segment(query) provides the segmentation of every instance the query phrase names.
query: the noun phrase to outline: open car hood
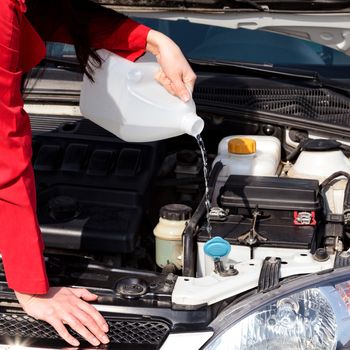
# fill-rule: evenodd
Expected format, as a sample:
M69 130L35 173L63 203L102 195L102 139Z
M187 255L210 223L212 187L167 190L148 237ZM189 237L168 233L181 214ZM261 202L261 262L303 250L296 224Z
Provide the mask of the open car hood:
M241 28L254 30L258 29L296 37L312 41L321 44L350 55L350 1L337 0L323 1L255 1L246 0L224 1L207 0L195 1L174 1L152 0L141 0L137 2L126 0L99 0L98 2L112 7L129 15L170 20L186 20L194 23L210 25L235 29Z
M231 11L249 9L257 9L265 11L340 11L338 10L347 11L350 7L350 2L347 0L286 0L279 1L275 0L173 0L169 1L161 0L141 0L137 1L129 0L94 0L97 2L108 5L129 6L137 7L170 8L174 8L186 10L201 9L205 9Z

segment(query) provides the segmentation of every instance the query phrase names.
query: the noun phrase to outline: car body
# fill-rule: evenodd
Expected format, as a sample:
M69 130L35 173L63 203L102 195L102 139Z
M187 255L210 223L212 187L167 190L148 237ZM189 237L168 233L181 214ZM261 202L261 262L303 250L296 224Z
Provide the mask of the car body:
M203 164L195 139L185 135L171 139L147 143L126 143L83 118L79 110L79 95L82 77L78 71L71 46L49 45L47 63L30 73L24 94L33 129L33 164L36 175L38 198L38 216L45 242L48 274L52 285L83 286L100 295L97 307L108 320L111 330L109 347L119 349L279 349L350 349L350 273L348 211L350 207L347 184L350 140L350 9L347 1L313 2L234 1L129 1L107 0L100 3L126 13L174 38L189 59L198 77L193 97L206 126L202 134L212 168L209 183L211 193L213 236L221 237L226 243L212 241L207 232L202 172ZM65 348L64 344L50 327L21 313L13 295L3 280L1 294L0 331L2 347ZM174 266L174 257L170 257L168 266L156 267L153 229L158 224L160 208L171 203L188 205L193 211L180 242L183 251L179 269ZM238 153L232 171L229 166L232 158L227 152L228 138L249 138L258 165L271 161L273 152L264 158L272 144L278 144L278 164L273 173L240 169L247 154ZM212 242L219 252L213 253L207 242Z

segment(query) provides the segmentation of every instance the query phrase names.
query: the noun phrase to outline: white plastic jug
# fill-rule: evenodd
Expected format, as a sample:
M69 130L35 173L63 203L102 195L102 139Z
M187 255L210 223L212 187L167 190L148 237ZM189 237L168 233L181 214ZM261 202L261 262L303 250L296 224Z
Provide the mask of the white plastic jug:
M193 136L199 135L204 126L203 120L196 115L196 108L193 99L186 103L166 91L154 78L160 66L150 55L146 55L137 62L132 62L106 50L99 50L98 53L102 59L102 66L94 71L94 83L90 82L88 78L84 75L80 99L80 109L84 116L127 142L146 142L169 138L186 133Z

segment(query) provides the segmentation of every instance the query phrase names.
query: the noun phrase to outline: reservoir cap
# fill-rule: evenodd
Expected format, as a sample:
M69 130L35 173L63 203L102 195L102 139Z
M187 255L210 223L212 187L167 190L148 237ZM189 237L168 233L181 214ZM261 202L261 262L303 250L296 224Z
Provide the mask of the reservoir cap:
M180 221L189 220L191 216L192 211L191 207L181 204L170 204L163 206L160 210L160 217L167 220L176 221Z
M250 138L233 138L228 141L228 152L232 154L252 154L256 153L256 142L254 139Z
M204 250L205 254L213 258L214 259L221 258L229 254L230 250L231 250L231 246L228 241L227 241L220 237L214 237L205 243L204 248Z
M342 149L339 147L343 144L335 140L331 139L309 139L303 144L302 149L306 151L330 151Z

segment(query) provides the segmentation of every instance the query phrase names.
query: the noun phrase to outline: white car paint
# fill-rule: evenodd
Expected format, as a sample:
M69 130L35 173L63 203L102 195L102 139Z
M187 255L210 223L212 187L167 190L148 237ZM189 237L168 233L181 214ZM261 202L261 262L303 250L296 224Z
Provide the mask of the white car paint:
M235 29L263 30L287 35L312 41L329 47L346 54L350 56L350 13L286 13L250 12L246 13L228 12L217 13L203 12L202 13L196 12L179 11L167 12L138 12L130 10L133 12L125 12L130 16L149 18L155 18L165 20L185 20L194 23L221 27Z

